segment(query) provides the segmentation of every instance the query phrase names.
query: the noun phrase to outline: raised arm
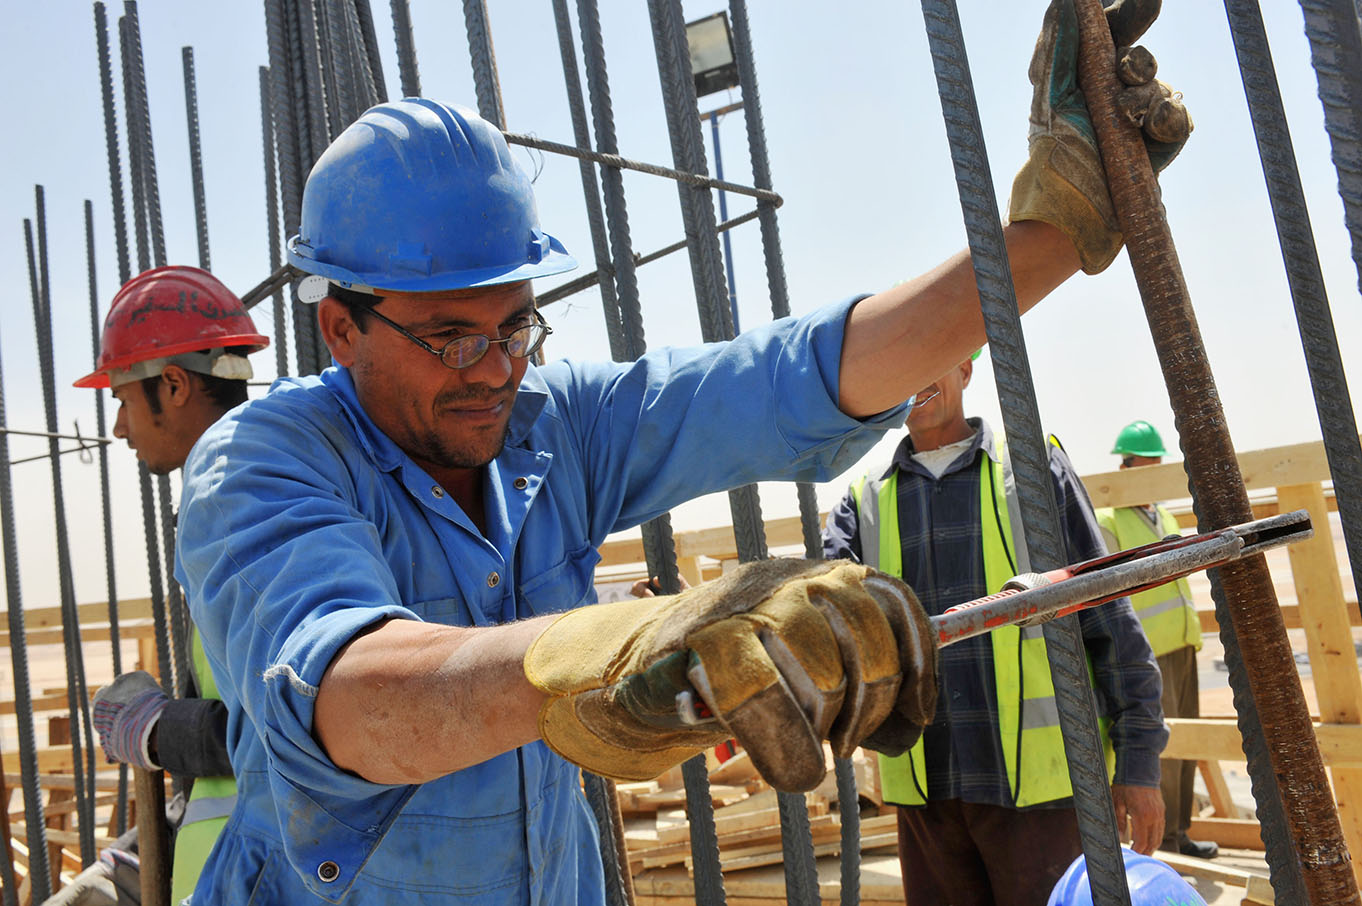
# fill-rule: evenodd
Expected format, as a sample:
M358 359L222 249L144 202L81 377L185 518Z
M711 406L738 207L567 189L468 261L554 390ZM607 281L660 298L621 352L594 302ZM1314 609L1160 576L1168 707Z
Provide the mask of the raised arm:
M848 416L865 417L897 405L961 361L987 341L968 250L961 252L927 273L860 302L849 315L842 348L839 394L839 406ZM1004 231L1020 310L1023 314L1079 269L1080 258L1071 241L1058 229L1038 220L1009 224Z

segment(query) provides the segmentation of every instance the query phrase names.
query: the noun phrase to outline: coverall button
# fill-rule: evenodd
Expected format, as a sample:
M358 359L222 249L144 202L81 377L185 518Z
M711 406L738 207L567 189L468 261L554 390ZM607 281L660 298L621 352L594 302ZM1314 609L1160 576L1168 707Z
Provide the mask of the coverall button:
M323 862L318 866L317 873L318 877L322 882L329 883L334 881L340 876L340 870L338 865L334 861L328 860Z
M528 480L524 477L517 477L513 484L515 489L520 490L524 490L528 485Z
M442 498L445 496L445 492L443 488L438 485L433 485L431 489L431 493L437 498Z
M495 571L493 571L488 574L486 582L489 588L494 588L498 586L500 582L500 575Z

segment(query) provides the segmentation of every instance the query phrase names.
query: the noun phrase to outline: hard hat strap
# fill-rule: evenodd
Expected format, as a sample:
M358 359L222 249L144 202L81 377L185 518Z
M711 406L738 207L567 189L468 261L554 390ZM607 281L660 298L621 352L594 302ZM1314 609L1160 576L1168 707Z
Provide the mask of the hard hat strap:
M173 356L151 359L135 363L124 369L113 369L109 371L110 386L115 389L126 384L160 376L167 365L176 365L189 371L229 380L249 380L254 374L248 358L219 349L215 349L182 353Z

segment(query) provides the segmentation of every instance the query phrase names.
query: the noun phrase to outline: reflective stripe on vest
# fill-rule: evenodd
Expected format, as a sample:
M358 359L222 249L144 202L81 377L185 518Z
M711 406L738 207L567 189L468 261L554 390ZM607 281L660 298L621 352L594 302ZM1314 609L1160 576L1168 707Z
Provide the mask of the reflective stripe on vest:
M1185 577L1166 584L1132 595L1131 602L1144 630L1154 654L1158 656L1189 646L1199 650L1202 646L1200 621L1195 609L1190 586ZM1163 537L1181 534L1176 518L1164 507L1156 505L1155 510L1160 530L1155 530L1150 521L1133 507L1102 508L1095 511L1099 524L1116 538L1118 549L1123 550L1158 541Z
M991 632L1001 748L1014 805L1018 808L1072 796L1072 791L1042 628L1008 626ZM1004 443L999 439L1000 465L984 454L980 469L980 507L986 591L994 594L1014 574L1030 571L1025 549L1013 546L1012 522L1019 512ZM897 508L897 468L868 473L851 489L857 508L863 563L902 576L902 551ZM923 743L920 738L910 751L898 757L879 756L882 792L885 801L906 805L923 805L928 798ZM1114 754L1106 734L1107 720L1100 721L1109 777L1114 771Z
M171 876L172 880L171 903L178 903L191 894L221 831L236 802L236 786L233 777L201 777L195 779L180 827L176 835ZM195 679L201 697L216 699L220 697L196 627L191 639Z

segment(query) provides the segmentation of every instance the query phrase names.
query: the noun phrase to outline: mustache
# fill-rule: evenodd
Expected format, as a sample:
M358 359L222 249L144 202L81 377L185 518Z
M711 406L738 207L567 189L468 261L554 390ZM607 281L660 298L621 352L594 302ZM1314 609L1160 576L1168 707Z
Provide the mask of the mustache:
M443 392L436 396L435 403L438 408L456 407L469 405L480 406L490 406L514 398L515 388L509 380L508 382L499 387L492 387L488 385L476 385Z

